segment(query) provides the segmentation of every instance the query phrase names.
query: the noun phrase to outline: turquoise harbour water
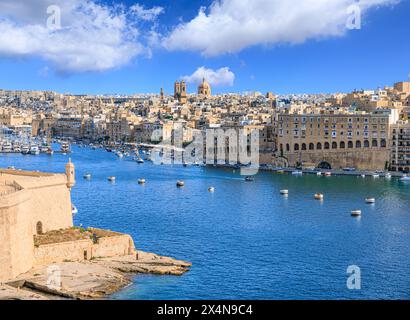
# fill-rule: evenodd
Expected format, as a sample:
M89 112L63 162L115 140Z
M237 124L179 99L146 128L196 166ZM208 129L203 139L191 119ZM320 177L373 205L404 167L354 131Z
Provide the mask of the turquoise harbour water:
M76 167L77 183L72 192L72 199L79 211L74 223L121 231L132 235L139 249L183 259L193 263L191 271L181 277L165 276L136 276L133 284L110 298L115 299L410 299L410 185L396 179L388 180L382 178L330 177L278 175L265 171L257 175L254 182L245 182L238 172L214 168L171 166L157 166L150 163L138 164L130 159L119 159L113 153L74 146L71 156ZM62 173L69 156L60 154L33 156L2 154L0 158L0 167L14 166L18 168ZM348 276L346 271L349 264L361 267L361 290L348 290L346 284ZM362 218L351 218L350 210L362 209ZM369 196L376 197L376 205L366 205L364 199ZM313 193L324 193L324 202L313 200ZM178 189L175 182L179 179L185 180L186 187ZM285 198L279 194L279 189L289 189L289 196ZM118 179L114 185L106 180L111 174ZM137 185L137 178L146 178L146 186ZM89 182L81 177L86 173L92 173L92 178ZM207 192L209 185L216 188L215 194Z

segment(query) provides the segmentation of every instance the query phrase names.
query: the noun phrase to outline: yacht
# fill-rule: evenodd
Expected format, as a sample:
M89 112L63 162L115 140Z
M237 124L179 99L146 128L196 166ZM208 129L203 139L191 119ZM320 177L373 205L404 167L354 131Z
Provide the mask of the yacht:
M66 153L70 152L70 146L68 142L61 142L61 151L62 153Z
M17 143L16 142L13 146L13 152L18 153L22 152L21 151L21 148L19 144Z
M29 154L30 152L30 146L26 144L24 144L21 148L21 153L24 154Z
M29 153L33 155L38 155L40 154L40 150L38 146L34 144L35 145L31 145L30 150L30 152Z
M144 160L140 157L138 157L136 161L136 162L140 164L144 163Z
M7 153L13 152L12 151L12 146L10 142L5 142L2 147L2 152Z

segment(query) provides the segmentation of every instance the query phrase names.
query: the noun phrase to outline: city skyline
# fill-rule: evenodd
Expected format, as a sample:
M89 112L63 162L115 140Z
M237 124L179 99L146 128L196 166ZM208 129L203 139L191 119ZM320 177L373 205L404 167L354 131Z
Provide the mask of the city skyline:
M107 43L93 42L87 38L72 42L76 46L89 42L98 49L105 48L106 52L115 54L113 59L86 49L72 52L81 65L73 65L66 47L56 48L56 56L52 55L54 46L46 43L39 49L36 44L28 43L27 36L31 28L45 23L49 1L41 0L35 14L31 14L29 20L18 5L7 7L7 0L2 3L0 30L15 31L13 40L9 31L1 36L3 44L0 48L0 66L3 71L0 77L0 88L8 90L50 90L63 93L82 94L117 94L158 93L162 86L166 94L172 94L175 80L187 80L188 93L194 93L202 76L206 76L213 88L214 93L238 93L248 91L273 92L277 94L350 92L356 89L373 89L406 79L410 66L408 55L410 44L404 40L410 29L405 19L410 6L409 1L361 1L367 9L363 12L361 29L357 30L339 30L340 22L329 19L326 25L335 27L337 31L325 33L321 28L312 30L310 25L291 25L293 33L283 40L273 32L262 37L257 31L251 36L239 29L237 37L243 37L243 41L235 41L237 47L217 46L221 40L213 33L204 38L211 38L212 45L203 40L189 46L185 29L205 21L204 33L210 29L209 22L221 15L235 17L232 8L249 7L249 12L240 16L239 21L249 22L251 13L257 16L269 30L276 25L259 12L256 6L244 1L222 1L218 9L209 0L202 4L207 6L206 11L200 11L201 4L195 2L172 4L168 1L141 2L122 1L128 13L134 5L134 15L125 19L126 27L114 27L120 37L129 36L133 31L141 33L141 37ZM96 4L92 1L86 2L94 5L94 15L118 12L107 2ZM283 13L282 1L275 1L273 5L266 5L267 14ZM61 14L63 27L70 25L71 29L87 27L88 20L80 21L73 27L65 17L63 6ZM296 17L312 18L307 7L288 11ZM134 56L126 46L125 59L121 47L135 44L141 45ZM92 21L95 32L107 31L101 27ZM335 1L342 7L354 1ZM131 21L137 21L137 26L132 26ZM113 19L122 16L117 13ZM302 37L296 41L292 37ZM66 37L72 35L67 31Z

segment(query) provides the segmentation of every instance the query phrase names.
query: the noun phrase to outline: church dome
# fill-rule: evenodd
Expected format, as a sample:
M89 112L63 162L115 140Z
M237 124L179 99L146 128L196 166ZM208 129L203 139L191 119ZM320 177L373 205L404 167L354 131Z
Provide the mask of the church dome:
M198 90L198 94L208 96L212 95L211 94L211 87L209 83L207 82L205 78L203 78L203 80L201 84L199 85Z

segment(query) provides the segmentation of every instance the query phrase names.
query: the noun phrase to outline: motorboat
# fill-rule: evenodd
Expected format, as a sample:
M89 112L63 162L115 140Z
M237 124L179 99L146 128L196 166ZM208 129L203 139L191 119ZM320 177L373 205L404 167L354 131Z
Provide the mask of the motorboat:
M328 177L332 176L332 173L330 172L326 172L325 171L324 176Z
M303 175L303 172L301 171L294 171L293 170L292 175Z
M108 179L108 181L113 182L115 182L116 181L116 177L114 176L109 176Z
M72 211L72 215L76 215L78 212L78 210L74 204L71 205Z
M138 180L138 184L145 184L146 180L141 178L141 179Z
M179 187L184 187L185 186L185 182L180 180L178 180L176 184L178 188Z
M253 182L254 180L254 178L250 176L246 176L248 177L245 177L245 181L249 182Z
M21 149L21 153L24 154L29 154L30 152L30 146L26 144L22 146Z
M136 162L140 164L144 163L144 160L140 157L138 157L136 161Z
M68 142L61 142L61 151L62 153L66 153L70 152L70 146Z
M9 142L5 142L2 147L2 152L7 153L13 152L12 151L12 144Z
M289 193L290 192L286 189L282 189L281 191L280 189L280 194L283 195L288 195Z
M400 177L400 181L409 182L410 182L410 176L406 175L407 176L403 176L401 179Z
M30 154L34 155L38 155L40 154L40 150L38 146L34 144L35 145L31 145L30 148Z
M393 176L389 173L386 173L384 177L387 179L391 179L392 177Z
M356 217L362 216L360 215L362 214L361 210L355 210L351 211L351 216Z
M83 178L89 180L91 179L91 175L92 174L88 173L84 175Z
M324 199L324 195L322 194L315 194L314 197L314 199L319 200L323 200Z
M376 202L375 198L366 198L365 201L367 204L374 204Z
M213 187L209 187L208 190L209 192L213 193L215 190L215 188Z

